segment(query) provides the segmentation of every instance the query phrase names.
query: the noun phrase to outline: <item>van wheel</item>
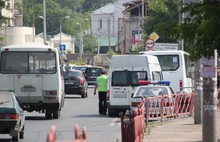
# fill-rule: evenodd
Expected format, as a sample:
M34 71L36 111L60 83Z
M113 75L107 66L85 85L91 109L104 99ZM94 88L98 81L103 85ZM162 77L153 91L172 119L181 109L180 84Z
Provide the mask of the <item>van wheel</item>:
M108 109L108 115L109 117L113 117L114 115L113 110L112 109Z
M54 119L58 119L60 116L60 111L58 109L57 111L53 113L53 117Z
M46 119L52 119L52 113L47 110L46 109L46 114L45 115Z

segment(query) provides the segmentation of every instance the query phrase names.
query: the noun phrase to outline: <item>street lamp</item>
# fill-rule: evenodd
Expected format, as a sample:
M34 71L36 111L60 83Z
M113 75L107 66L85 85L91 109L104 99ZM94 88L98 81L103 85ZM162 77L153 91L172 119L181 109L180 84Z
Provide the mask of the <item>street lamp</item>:
M83 48L83 36L82 25L79 23L76 24L80 26L80 43L79 50L80 58L82 61Z
M69 17L71 16L66 16L60 19L60 46L62 43L62 20L67 19L71 18Z
M46 0L43 0L43 26L44 40L44 44L47 45L47 41L46 43L47 38L46 27Z
M39 18L43 19L43 16L38 16L33 18L32 28L33 42L35 41L35 21L38 17Z

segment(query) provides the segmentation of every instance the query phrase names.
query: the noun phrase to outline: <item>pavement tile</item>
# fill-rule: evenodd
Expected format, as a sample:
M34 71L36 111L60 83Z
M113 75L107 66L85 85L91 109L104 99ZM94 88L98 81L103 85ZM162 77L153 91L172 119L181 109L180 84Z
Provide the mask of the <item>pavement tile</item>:
M153 126L152 128L148 128L150 129L150 133L148 135L148 130L146 130L143 142L202 142L202 124L194 124L194 116L189 116L191 117L179 117L175 119L165 120L162 122L155 122L152 124ZM217 132L217 136L218 142L220 142L220 109L218 109L216 114L217 128L216 126Z

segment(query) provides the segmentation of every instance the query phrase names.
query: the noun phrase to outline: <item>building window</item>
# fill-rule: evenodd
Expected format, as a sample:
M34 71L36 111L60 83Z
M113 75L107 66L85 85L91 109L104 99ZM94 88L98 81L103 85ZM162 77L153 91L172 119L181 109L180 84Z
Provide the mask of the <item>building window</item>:
M102 28L102 19L100 19L99 24L99 28Z

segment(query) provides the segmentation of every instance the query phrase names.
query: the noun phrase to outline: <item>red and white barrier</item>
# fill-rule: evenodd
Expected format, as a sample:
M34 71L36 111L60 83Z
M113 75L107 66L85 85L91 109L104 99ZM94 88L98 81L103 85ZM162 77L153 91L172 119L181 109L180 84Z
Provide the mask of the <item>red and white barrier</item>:
M82 133L83 134L79 134L79 126L77 123L75 126L75 141L74 139L72 140L58 141L56 137L56 126L53 125L47 136L47 142L86 142L86 128L83 128Z
M173 117L175 118L179 116L180 115L192 115L194 112L194 91L193 93L189 93L175 94L159 96L150 97L146 97L146 117L147 121L150 120L160 120L162 121L164 117Z

